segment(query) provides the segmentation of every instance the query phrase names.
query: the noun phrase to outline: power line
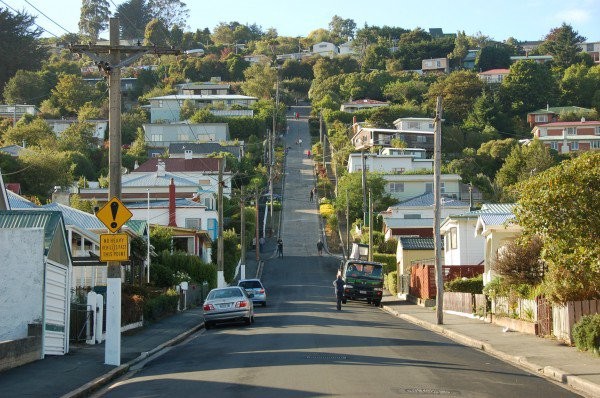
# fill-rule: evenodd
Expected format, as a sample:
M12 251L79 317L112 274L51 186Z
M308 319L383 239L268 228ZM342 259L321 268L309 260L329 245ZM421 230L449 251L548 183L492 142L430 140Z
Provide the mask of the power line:
M57 38L59 38L59 36L58 36L44 28L35 22L31 22L35 25L40 29L45 32ZM12 7L2 0L0 0L0 3L4 4L4 5L15 13L21 15L25 14L19 11L18 11Z
M34 9L57 26L66 32L70 34L72 33L59 24L51 18L49 17L37 8L27 0L23 0Z

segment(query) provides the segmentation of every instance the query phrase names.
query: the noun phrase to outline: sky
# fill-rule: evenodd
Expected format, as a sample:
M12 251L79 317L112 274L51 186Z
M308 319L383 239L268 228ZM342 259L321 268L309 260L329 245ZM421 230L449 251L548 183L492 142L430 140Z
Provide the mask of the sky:
M408 29L421 28L442 28L445 33L463 31L468 35L482 34L499 41L512 37L520 41L540 40L554 28L565 22L569 24L590 42L600 40L600 0L504 0L492 2L469 0L430 0L425 2L400 0L380 0L373 3L363 0L305 0L301 1L271 0L227 0L222 3L202 0L184 0L190 11L188 29L192 30L208 28L212 31L220 22L238 22L242 24L256 24L264 30L275 28L280 36L305 37L313 30L321 28L327 29L332 17L337 15L344 19L353 19L360 29L366 24L370 26L390 26ZM36 23L49 32L43 36L61 35L68 32L77 32L81 0L0 0L0 7L5 8L7 4L12 8L38 16ZM109 0L113 12L116 7L123 0ZM108 36L107 31L100 36Z

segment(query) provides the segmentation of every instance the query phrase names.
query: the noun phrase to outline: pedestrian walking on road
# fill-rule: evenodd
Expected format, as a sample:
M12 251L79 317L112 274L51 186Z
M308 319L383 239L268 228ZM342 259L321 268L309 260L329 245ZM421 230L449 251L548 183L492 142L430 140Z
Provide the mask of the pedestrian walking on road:
M277 245L277 251L278 257L283 258L283 242L281 238L278 238Z
M309 197L310 202L313 202L314 198L314 189L315 188L311 189Z
M256 237L253 237L252 242L252 246L253 250L256 250Z
M344 282L341 275L341 272L338 271L337 275L337 279L333 282L334 288L335 286L335 291L337 302L337 310L341 310L342 301L344 288Z
M264 237L260 237L259 242L259 252L262 253L264 248L264 246L266 242L265 238Z
M322 241L320 239L317 244L318 254L320 256L322 256L322 253L324 245Z

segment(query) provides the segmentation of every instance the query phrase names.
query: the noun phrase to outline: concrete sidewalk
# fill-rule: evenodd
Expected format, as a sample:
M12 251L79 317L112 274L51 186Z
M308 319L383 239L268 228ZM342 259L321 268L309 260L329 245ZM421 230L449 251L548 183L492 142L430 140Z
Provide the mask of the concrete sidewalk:
M591 397L600 397L600 358L590 353L579 352L576 348L567 346L555 340L509 331L505 332L502 327L476 319L444 313L443 320L443 325L437 325L437 316L434 310L416 305L387 295L382 302L382 306L385 311L410 322L443 335L461 344L481 350L504 361L518 366L536 374L566 385L578 392Z

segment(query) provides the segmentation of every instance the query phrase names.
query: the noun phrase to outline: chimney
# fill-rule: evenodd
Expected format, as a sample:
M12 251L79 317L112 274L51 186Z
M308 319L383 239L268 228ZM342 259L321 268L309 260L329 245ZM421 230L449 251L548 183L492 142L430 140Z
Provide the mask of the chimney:
M174 180L172 177L170 182L169 189L169 221L168 226L175 227L177 227L176 223L176 219L175 188Z
M357 121L356 116L353 116L353 122L352 126L353 130L353 134L356 134L357 130L357 126L356 125Z
M585 123L586 120L585 117L582 117L581 119L581 123Z
M186 150L184 146L184 159L188 160L191 159L193 154L192 150Z
M166 168L164 160L159 158L157 162L157 177L164 177L165 175Z

